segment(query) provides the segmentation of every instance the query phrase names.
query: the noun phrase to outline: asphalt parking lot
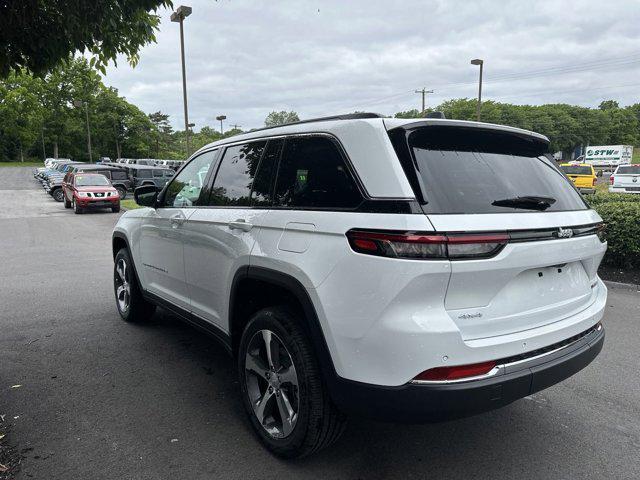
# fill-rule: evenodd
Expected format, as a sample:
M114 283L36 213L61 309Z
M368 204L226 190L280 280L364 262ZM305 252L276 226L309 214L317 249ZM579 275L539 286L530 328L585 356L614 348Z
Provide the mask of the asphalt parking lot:
M314 478L349 479L407 478L574 479L640 479L640 376L638 346L640 335L640 293L622 288L610 289L609 304L604 322L607 334L604 350L591 366L563 383L497 411L462 420L434 425L391 425L353 419L339 443L313 457L288 463L273 457L258 444L246 422L239 399L233 362L215 342L160 311L152 323L142 326L124 324L117 315L112 294L110 232L119 215L108 212L76 215L46 195L32 177L29 168L0 168L0 414L10 426L7 442L23 454L20 478L57 479L111 479Z

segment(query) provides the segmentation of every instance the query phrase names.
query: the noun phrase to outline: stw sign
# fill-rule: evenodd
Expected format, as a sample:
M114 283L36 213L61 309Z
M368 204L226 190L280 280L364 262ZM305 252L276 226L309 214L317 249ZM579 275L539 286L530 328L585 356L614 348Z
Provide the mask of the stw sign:
M616 145L612 146L587 146L585 153L585 162L594 166L615 166L623 164L630 164L632 159L633 151L633 146L623 145Z

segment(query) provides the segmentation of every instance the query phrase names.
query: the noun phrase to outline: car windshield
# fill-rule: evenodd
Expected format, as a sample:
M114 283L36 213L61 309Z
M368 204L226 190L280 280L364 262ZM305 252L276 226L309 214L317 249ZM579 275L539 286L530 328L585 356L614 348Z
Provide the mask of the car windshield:
M571 165L564 165L560 167L563 172L568 175L592 175L591 167L587 166Z
M451 214L525 212L542 211L585 210L587 206L570 182L544 154L546 143L531 137L521 136L505 132L459 127L434 127L417 128L409 135L408 140L419 179L415 183L422 192L425 211L429 213Z
M109 180L103 175L94 174L90 175L77 175L75 181L76 186L106 186L110 185Z
M616 174L625 174L640 175L640 165L631 165L629 166L620 166L616 172Z

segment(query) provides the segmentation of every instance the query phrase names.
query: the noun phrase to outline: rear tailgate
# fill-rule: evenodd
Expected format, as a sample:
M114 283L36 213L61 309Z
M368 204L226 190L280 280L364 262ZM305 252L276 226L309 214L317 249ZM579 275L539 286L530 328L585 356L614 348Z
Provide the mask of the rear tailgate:
M597 277L597 270L607 247L597 234L602 220L595 211L590 209L564 174L544 154L547 147L546 138L532 134L485 125L441 125L415 124L390 130L390 138L416 195L436 232L452 240L459 234L484 234L475 237L502 238L493 250L477 245L456 246L454 256L449 245L448 255L451 260L451 274L445 298L445 308L465 340L494 337L535 328L565 319L589 307L603 288Z
M615 174L614 177L613 187L624 188L631 191L640 191L640 175L636 174Z
M460 330L465 340L501 335L534 328L565 319L589 307L597 298L597 270L607 246L594 234L580 236L581 227L598 223L600 219L594 210L577 212L557 212L510 215L474 215L472 226L467 221L463 227L460 215L430 215L429 218L437 231L457 231L463 229L467 232L496 231L510 231L512 239L497 256L488 259L452 261L450 282L446 293L445 308ZM576 232L572 238L558 238L553 234L559 230ZM546 240L536 240L529 233L538 235L542 232L550 233ZM522 225L527 225L531 230L522 230Z

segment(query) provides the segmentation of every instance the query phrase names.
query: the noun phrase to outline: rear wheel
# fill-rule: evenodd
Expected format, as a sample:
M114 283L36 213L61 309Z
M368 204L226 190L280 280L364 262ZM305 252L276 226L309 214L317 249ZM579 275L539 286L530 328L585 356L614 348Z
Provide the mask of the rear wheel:
M152 316L155 311L155 306L146 301L143 297L135 275L129 253L126 248L122 248L118 252L115 258L114 267L114 289L117 308L120 315L126 322L142 322L148 320Z
M254 315L243 332L238 355L239 378L244 405L254 430L261 441L268 449L277 455L288 458L305 456L329 445L339 438L344 429L346 418L334 405L321 378L320 369L309 341L304 331L296 319L298 315L286 307L272 307L261 310Z

